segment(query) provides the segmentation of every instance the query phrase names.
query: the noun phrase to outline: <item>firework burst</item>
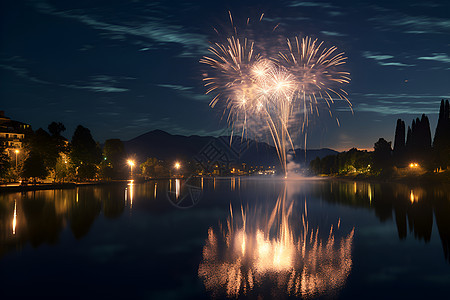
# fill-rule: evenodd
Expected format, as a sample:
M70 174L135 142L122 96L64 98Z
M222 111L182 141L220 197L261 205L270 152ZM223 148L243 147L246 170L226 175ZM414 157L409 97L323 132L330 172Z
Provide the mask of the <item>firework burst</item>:
M323 42L319 42L308 37L302 38L287 39L286 50L282 50L276 55L261 55L264 49L259 46L257 42L246 37L240 37L230 14L230 19L234 34L226 39L225 43L215 43L209 48L210 56L203 57L200 62L209 66L213 69L213 76L205 74L204 83L207 89L206 93L215 95L209 105L214 109L219 103L233 132L240 132L243 137L250 130L267 129L274 143L285 175L287 162L286 151L288 146L295 148L290 134L300 132L304 135L304 143L306 148L307 129L309 122L310 115L319 114L320 105L324 103L331 116L331 105L337 100L345 100L351 109L351 104L341 86L350 82L349 72L340 71L339 67L346 62L346 58L343 53L336 54L337 47L322 48Z

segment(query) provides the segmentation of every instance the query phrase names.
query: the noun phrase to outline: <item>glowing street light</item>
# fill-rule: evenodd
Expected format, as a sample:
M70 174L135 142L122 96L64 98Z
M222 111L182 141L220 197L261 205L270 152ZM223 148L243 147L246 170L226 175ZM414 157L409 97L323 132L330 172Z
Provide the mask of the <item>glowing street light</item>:
M176 161L173 167L174 168L170 170L170 177L174 176L173 175L177 176L178 174L179 169L180 171L181 166L180 162ZM175 171L172 170L175 169Z
M417 163L410 163L409 167L411 168L415 168L419 167L419 164Z

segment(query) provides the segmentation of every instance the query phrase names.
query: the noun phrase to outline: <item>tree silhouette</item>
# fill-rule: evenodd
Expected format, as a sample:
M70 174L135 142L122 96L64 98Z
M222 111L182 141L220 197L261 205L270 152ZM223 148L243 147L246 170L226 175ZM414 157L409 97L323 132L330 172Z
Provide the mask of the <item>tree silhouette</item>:
M450 115L449 100L441 100L439 116L434 138L433 144L434 160L435 167L445 169L450 165Z
M373 169L383 175L390 174L392 170L392 155L391 142L387 142L384 138L380 138L374 145L373 162Z
M119 139L109 139L105 141L103 149L103 154L105 159L102 165L104 165L104 169L106 177L111 178L123 178L126 174L126 167L125 163L126 157L126 153L125 148L123 142Z
M48 125L48 129L49 133L53 136L61 136L61 132L65 131L66 129L64 125L60 122L52 122L52 123Z
M92 178L95 176L97 167L96 165L100 163L102 159L102 155L101 150L98 144L93 139L89 129L79 125L76 129L72 138L71 145L71 150L70 154L71 160L74 165L78 170L79 177L84 178Z
M412 121L412 125L408 129L407 138L405 148L405 157L408 161L406 162L419 162L423 166L428 167L430 159L431 151L431 134L430 125L428 117L424 114L422 114L421 119L417 118Z
M405 157L404 159L406 145L405 144L405 124L403 120L399 119L398 118L395 133L394 145L393 154L395 165L399 167L399 166L403 166L405 163Z
M36 152L30 152L27 158L24 162L22 172L22 177L27 178L38 178L45 179L48 174L48 171L46 167L45 168L44 160L40 154Z

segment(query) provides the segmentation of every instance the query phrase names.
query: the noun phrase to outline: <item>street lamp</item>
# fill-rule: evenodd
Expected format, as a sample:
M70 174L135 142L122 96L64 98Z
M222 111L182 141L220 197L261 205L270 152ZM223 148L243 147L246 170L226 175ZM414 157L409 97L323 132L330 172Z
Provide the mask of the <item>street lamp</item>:
M130 167L130 175L132 178L132 170L135 164L136 163L132 160L128 160L127 162Z
M15 149L16 159L16 170L17 168L17 159L18 153L21 152L17 149Z
M176 170L175 172L175 176L179 175L178 174L179 169L181 168L181 164L177 161L176 163L175 161L174 168ZM169 175L171 176L174 174ZM172 171L171 172L172 174Z

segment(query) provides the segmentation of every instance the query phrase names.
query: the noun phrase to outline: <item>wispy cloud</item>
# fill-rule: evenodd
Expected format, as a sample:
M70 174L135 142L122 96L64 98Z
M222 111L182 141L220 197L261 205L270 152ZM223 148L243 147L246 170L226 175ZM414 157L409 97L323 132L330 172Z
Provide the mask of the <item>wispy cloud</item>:
M445 53L433 53L433 55L431 56L425 56L419 57L416 59L423 60L428 60L441 62L446 63L450 63L450 57Z
M354 95L360 95L365 97L383 99L426 99L430 100L435 99L449 98L450 96L448 95L441 95L423 94L419 94L391 93L387 93L383 94L379 93L354 93ZM434 103L433 101L419 102L415 102L407 101L409 102L404 102L401 104L427 104ZM436 103L439 103L441 101L436 100ZM395 102L388 102L390 103L394 103ZM396 103L400 103L396 101L395 103Z
M321 33L325 35L332 36L340 37L347 36L347 34L340 33L331 31L321 31Z
M448 34L450 31L450 19L439 18L435 17L425 16L413 16L406 14L388 10L379 15L369 19L369 20L377 23L379 29L383 30L390 31L395 28L399 29L405 33L436 34Z
M423 107L412 107L397 105L399 106L392 105L372 104L362 103L355 106L354 109L355 112L371 112L380 114L385 116L388 115L413 114L411 115L432 114L438 114L437 108Z
M186 32L183 26L167 24L164 19L148 17L141 21L137 21L127 24L114 24L105 22L82 11L59 11L47 3L41 2L36 5L40 12L65 18L74 19L97 30L107 33L109 39L124 40L128 37L144 38L155 42L161 44L175 43L183 46L185 50L184 56L197 56L205 53L208 46L207 37L201 34Z
M368 59L372 59L376 61L379 65L384 66L408 67L416 66L413 64L408 64L400 62L386 61L394 58L394 56L385 54L380 54L369 51L364 51L362 54L363 57Z
M87 83L67 84L61 84L60 86L69 88L78 89L90 90L96 92L113 93L117 93L126 92L130 90L128 88L120 87L115 86L121 81L126 80L131 80L135 78L129 77L120 76L100 75L95 75L90 77L90 79Z
M197 101L204 102L208 102L211 100L210 97L204 94L200 94L193 91L195 89L192 87L188 87L180 85L170 84L156 84L156 86L170 89L174 91L178 94L184 97Z
M379 60L385 60L390 59L395 57L391 55L376 54L372 52L368 51L364 51L362 54L362 56L369 59L373 59L378 61Z
M187 87L179 85L167 84L157 84L157 86L171 89L179 91L189 91L193 89L192 87Z
M83 85L65 84L61 84L61 86L71 88L77 89L81 89L90 90L96 92L103 92L110 93L125 92L129 90L125 88L120 88L108 86L95 85L97 86L91 85Z
M418 115L425 113L426 114L437 114L439 111L439 104L441 99L450 97L446 95L418 94L392 93L383 94L379 93L354 93L353 97L360 98L359 103L355 102L353 107L355 112L371 112L383 115L411 114Z
M0 64L0 68L11 71L17 76L31 81L36 83L43 84L49 84L49 82L37 78L37 77L30 75L30 71L27 69L23 67L18 67L13 65L7 64Z
M412 64L408 64L397 62L378 62L379 65L385 66L389 66L406 67L412 67L416 65Z
M331 8L336 8L335 6L328 2L312 1L291 1L289 5L287 6L292 7L312 7Z

